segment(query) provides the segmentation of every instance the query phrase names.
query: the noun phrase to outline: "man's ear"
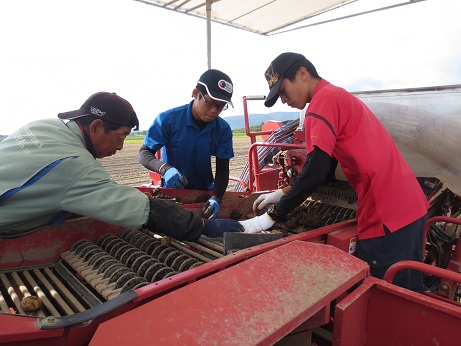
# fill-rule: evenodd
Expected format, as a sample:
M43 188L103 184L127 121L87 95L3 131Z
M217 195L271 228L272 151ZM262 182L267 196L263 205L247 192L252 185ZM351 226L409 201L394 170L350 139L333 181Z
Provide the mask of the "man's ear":
M199 90L196 88L194 88L192 92L192 95L191 96L195 99L199 94Z
M303 66L299 68L298 73L302 81L303 79L303 81L308 77L310 77L310 74L304 66Z
M104 124L103 120L99 119L95 119L89 126L90 134L95 134L101 131L104 131Z

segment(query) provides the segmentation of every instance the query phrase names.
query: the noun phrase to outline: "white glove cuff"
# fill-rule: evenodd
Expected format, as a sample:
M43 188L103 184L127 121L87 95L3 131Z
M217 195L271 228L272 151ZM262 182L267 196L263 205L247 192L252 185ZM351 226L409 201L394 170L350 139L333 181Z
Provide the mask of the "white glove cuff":
M267 213L264 213L263 215L255 217L251 219L240 221L239 222L243 226L245 230L244 233L256 233L262 231L264 231L272 227L275 222L271 219Z
M260 218L260 225L265 228L263 229L266 230L271 227L275 224L275 222L266 212L262 215L257 217L258 218Z

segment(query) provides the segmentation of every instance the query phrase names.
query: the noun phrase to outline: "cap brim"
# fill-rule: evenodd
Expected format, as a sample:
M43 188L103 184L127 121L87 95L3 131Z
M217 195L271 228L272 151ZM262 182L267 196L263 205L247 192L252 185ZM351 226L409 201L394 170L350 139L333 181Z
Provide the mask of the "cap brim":
M88 114L86 114L80 110L75 110L73 111L72 111L61 113L58 114L58 118L63 119L72 119L87 115Z
M279 79L275 85L271 88L264 104L267 107L272 107L276 102L279 96L278 93L283 78L284 77L280 78Z
M222 102L225 102L229 104L233 107L234 107L232 101L225 95L216 92L210 93L212 92L208 90L207 92L210 97L214 100Z
M200 80L196 83L203 85L205 88L208 95L213 99L217 101L225 102L229 104L234 108L233 104L230 98L226 95L220 93L214 90L213 89L213 94L212 92L204 82L201 82Z

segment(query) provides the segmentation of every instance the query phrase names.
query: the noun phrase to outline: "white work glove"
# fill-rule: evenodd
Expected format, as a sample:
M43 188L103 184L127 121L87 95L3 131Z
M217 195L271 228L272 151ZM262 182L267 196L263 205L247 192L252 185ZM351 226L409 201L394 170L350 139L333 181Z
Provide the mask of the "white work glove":
M253 211L261 210L267 206L270 205L274 205L278 203L281 198L284 194L284 193L281 188L276 190L276 191L266 194L260 195L255 201L253 205Z
M264 231L272 227L275 222L272 219L267 213L264 213L263 215L252 218L247 220L241 221L238 222L244 227L244 233L255 233L259 232Z

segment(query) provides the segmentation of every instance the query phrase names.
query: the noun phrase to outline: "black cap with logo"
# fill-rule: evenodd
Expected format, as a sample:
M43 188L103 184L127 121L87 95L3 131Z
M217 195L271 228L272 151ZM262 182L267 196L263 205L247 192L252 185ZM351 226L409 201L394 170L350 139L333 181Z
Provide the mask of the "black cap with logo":
M233 85L231 80L228 75L218 70L214 69L209 69L201 75L197 83L202 85L206 88L207 93L212 99L228 103L233 107L231 99L233 92Z
M139 121L133 108L129 102L114 93L104 92L99 92L90 96L81 107L77 110L57 114L60 119L74 119L86 116L94 116L108 122L123 126L129 127L135 130L139 130Z
M266 70L264 74L270 89L270 91L264 103L266 107L272 107L276 102L279 96L278 93L281 84L285 74L288 69L298 61L306 58L302 55L297 53L287 52L281 54L271 62L270 66Z

